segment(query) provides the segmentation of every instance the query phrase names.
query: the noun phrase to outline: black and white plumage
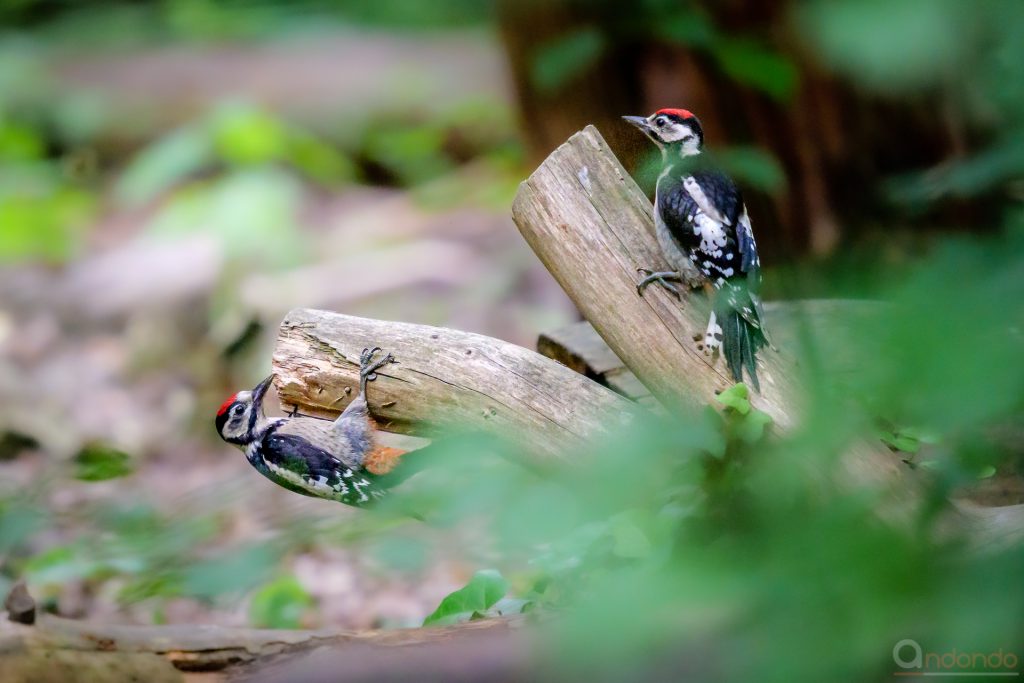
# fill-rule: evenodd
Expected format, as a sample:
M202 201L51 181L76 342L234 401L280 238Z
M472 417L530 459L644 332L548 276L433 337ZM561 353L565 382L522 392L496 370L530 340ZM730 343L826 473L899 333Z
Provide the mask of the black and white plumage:
M685 109L662 109L648 117L623 117L643 131L662 150L663 166L657 183L655 206L656 234L663 254L675 271L652 272L638 284L638 293L653 282L658 282L678 295L678 289L668 281L675 280L692 265L706 277L714 289L712 310L704 339L705 352L712 353L721 349L733 378L742 382L744 369L755 389L759 389L756 367L756 353L769 343L758 293L761 277L756 243L740 190L730 178L715 167L713 161L703 153L703 131L697 118Z
M375 473L368 469L368 459L383 451L394 450L378 447L375 438L376 429L366 402L366 383L376 378L376 371L386 364L396 362L390 353L374 361L374 356L380 349L364 349L360 361L360 392L336 420L330 421L301 416L268 419L264 414L262 401L274 375L267 378L251 391L238 392L220 407L216 420L217 431L225 441L240 446L252 466L270 480L287 489L305 495L329 499L355 506L363 506L382 496L397 480L394 473Z

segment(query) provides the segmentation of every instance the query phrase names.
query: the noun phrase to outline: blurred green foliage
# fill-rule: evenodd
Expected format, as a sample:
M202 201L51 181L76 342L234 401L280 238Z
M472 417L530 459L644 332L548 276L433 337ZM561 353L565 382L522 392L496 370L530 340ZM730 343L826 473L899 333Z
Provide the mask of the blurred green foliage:
M85 446L75 457L75 478L85 481L100 481L127 476L132 473L133 469L130 456L126 453L102 444L94 443Z
M188 178L217 165L233 169L243 169L274 164L294 169L312 180L330 186L351 181L355 172L351 161L325 141L287 124L264 111L241 104L223 104L205 119L169 134L141 152L124 171L118 184L116 198L131 205L149 202Z
M475 435L438 440L428 467L376 512L313 527L297 517L257 544L225 541L232 495L216 487L175 503L173 513L131 496L76 504L74 537L47 534L62 521L47 496L53 480L77 488L118 485L85 483L130 474L129 457L103 448L84 452L70 469L56 462L42 484L0 496L0 584L23 574L45 603L74 581L112 594L121 605L147 605L156 621L169 600L184 597L212 603L249 599L249 618L255 625L291 628L316 620L316 602L287 566L289 555L314 547L367 547L378 561L405 571L422 566L429 553L419 523L398 520L410 506L429 511L429 525L465 534L464 559L487 569L444 600L426 622L443 623L532 606L559 616L546 624L552 669L574 679L619 680L651 671L688 677L769 681L882 680L893 672L892 645L912 637L931 651L1004 649L1024 656L1024 551L1020 544L979 549L977 539L948 528L949 495L985 476L1024 465L1024 452L1003 429L1024 423L1024 267L1024 220L1018 187L1024 164L1024 91L1016 87L1024 61L1020 2L838 1L794 4L794 20L836 70L881 93L941 92L953 95L971 120L994 130L981 153L934 172L893 180L893 195L924 206L947 194L994 193L1006 220L994 236L944 238L885 276L835 270L823 275L847 294L874 295L889 302L843 337L807 325L794 354L807 392L800 427L778 435L737 384L704 410L667 419L648 416L575 457L586 466L539 471L514 443ZM472 161L496 170L494 201L502 201L518 154L508 112L474 102L437 119L415 120L377 111L354 142L336 142L255 108L234 102L168 134L134 156L117 183L115 199L127 206L160 203L149 230L164 236L206 230L271 266L301 256L296 210L303 182L330 188L370 174L435 198L459 197L457 169ZM49 117L26 105L38 96L23 84L4 91L0 129L0 259L61 261L72 257L97 204L97 190L68 166L68 151L87 137L99 108L86 100L68 100ZM553 43L537 53L533 77L541 88L561 88L601 57L613 40L651 36L704 50L727 75L785 103L798 85L792 65L753 36L731 36L696 4L644 0L619 35L588 28ZM169 0L118 6L123 26L143 25L159 14L158 32L200 39L259 34L286 15L298 21L304 4L267 3L233 22L235 3ZM883 442L921 478L921 502L897 504L886 489L849 481L839 459L864 439ZM728 150L722 158L736 175L768 191L785 181L777 163L755 150ZM418 22L426 4L351 2L336 11L366 21ZM430 15L443 24L480 21L490 4L451 1ZM30 0L3 9L5 19L34 23L44 2ZM855 372L840 366L839 357L854 357Z
M295 577L289 576L282 576L264 585L255 592L250 603L250 621L255 627L268 628L295 629L301 627L303 618L314 604L312 598Z
M5 116L0 106L0 263L24 260L38 260L46 262L62 262L75 253L87 223L94 215L96 201L93 194L73 183L60 163L46 157L46 140L32 127Z
M640 0L626 4L601 1L585 5L584 15L593 21L592 25L572 30L542 46L532 57L531 77L535 86L542 92L550 92L566 85L598 63L613 45L647 45L657 42L690 48L708 56L726 76L784 103L790 100L798 84L798 73L791 60L770 46L760 37L736 34L717 26L705 3L692 1L680 2L673 0Z
M942 102L935 114L966 120L972 127L990 131L985 137L989 142L972 156L940 168L894 180L888 185L893 198L921 208L945 196L972 196L1024 177L1024 89L1010 86L1024 79L1024 4L1011 0L993 0L977 3L964 3L953 0L847 1L839 2L812 2L800 4L794 14L798 25L832 68L889 97L932 96Z
M463 587L445 597L434 612L426 617L423 625L444 625L480 618L504 597L509 587L507 582L498 571L491 570L482 570L475 573L471 580Z
M122 48L164 40L190 40L201 41L276 38L289 35L322 32L326 26L351 25L420 31L480 26L492 16L494 0L436 0L426 3L415 0L394 0L384 3L367 0L261 0L255 3L248 0L104 0L80 4L53 3L49 0L19 0L0 4L0 19L5 25L32 28L49 40L76 47Z

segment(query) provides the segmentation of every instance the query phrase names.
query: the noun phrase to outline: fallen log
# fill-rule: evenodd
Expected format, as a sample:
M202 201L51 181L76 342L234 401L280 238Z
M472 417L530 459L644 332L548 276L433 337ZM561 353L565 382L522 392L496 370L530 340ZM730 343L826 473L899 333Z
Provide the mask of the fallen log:
M529 451L544 456L563 458L585 441L627 422L636 405L561 364L525 348L482 335L422 325L374 320L315 310L301 309L290 312L281 325L273 359L278 395L285 408L297 407L304 413L325 417L335 417L355 396L358 386L358 358L363 347L379 346L393 353L398 362L382 369L367 394L371 412L386 430L429 437L447 429L494 431L514 438Z
M637 293L638 268L669 270L655 239L651 203L610 151L596 128L589 126L553 152L521 186L512 207L513 218L527 242L608 346L660 401L696 409L708 403L716 393L734 384L722 362L706 355L693 339L706 327L707 311L699 297L689 296L683 305L661 288L651 287L640 298ZM792 367L777 353L767 348L760 356L762 393L755 398L755 405L772 417L776 424L786 428L795 423L797 394L791 386Z
M300 630L247 629L207 625L164 625L152 626L109 624L68 619L41 613L32 625L16 623L0 611L0 663L5 671L4 682L50 680L61 681L94 680L181 680L175 671L216 671L242 664L325 646L337 653L354 646L366 652L381 649L393 652L398 648L448 642L453 639L485 632L506 632L522 623L519 617L496 618L443 627L364 631L357 632L334 629ZM51 669L49 678L40 678L48 663ZM16 679L13 673L25 675Z

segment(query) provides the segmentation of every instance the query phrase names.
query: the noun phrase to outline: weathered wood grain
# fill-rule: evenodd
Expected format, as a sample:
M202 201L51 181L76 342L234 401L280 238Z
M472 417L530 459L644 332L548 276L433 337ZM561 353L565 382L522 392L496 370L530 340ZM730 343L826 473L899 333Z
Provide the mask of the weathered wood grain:
M712 402L715 394L734 384L722 359L707 357L695 339L703 333L707 320L706 298L692 293L681 303L661 287L649 287L642 298L637 293L638 268L669 270L654 235L653 206L611 152L596 128L589 126L555 150L521 186L513 203L513 217L524 238L611 350L666 408L697 410ZM769 348L759 354L760 393L752 395L752 403L771 417L777 430L792 430L804 408L796 376L794 359ZM863 443L852 448L844 460L850 481L894 485L899 489L909 486L907 469L883 445Z
M521 186L513 205L513 218L528 243L610 349L659 401L669 406L698 408L711 402L715 393L733 384L723 362L715 362L702 352L694 338L703 332L708 312L700 296L691 295L681 304L660 287L650 287L642 298L636 295L637 268L668 270L654 236L652 205L615 158L596 129L589 125L553 152ZM882 513L890 517L911 512L917 499L916 479L881 443L855 443L843 457L844 476L850 483L887 485L892 493ZM766 348L758 358L762 392L751 397L755 406L772 417L777 428L785 432L795 426L803 409L793 358ZM984 513L969 505L959 505L955 514L957 526L967 526L972 534L991 539L993 545L1016 540L1024 527L1024 506L1004 507L999 515ZM807 320L807 310L793 309L793 320ZM838 316L842 324L856 324L856 320ZM601 355L601 366L611 365L607 356Z
M445 627L360 631L332 629L305 630L254 629L208 625L157 625L147 626L80 621L42 614L32 626L11 622L0 611L0 671L17 669L36 675L39 661L52 666L55 661L72 669L79 667L103 673L96 678L59 676L45 680L181 680L175 671L215 671L243 663L317 647L329 647L333 652L356 646L393 651L408 646L438 644L483 632L508 632L523 624L519 616L495 618ZM43 680L34 675L6 678L0 674L0 680L23 681Z
M611 153L597 129L589 126L560 147L522 184L513 204L513 217L527 242L609 347L660 401L697 408L733 383L723 363L706 356L693 340L707 325L707 308L701 297L690 295L683 306L660 287L650 287L642 298L636 294L637 268L669 269L655 241L651 203ZM781 427L792 426L797 412L796 393L790 389L790 367L772 350L762 352L759 372L763 393L753 401Z
M415 324L381 321L301 308L288 314L281 326L273 358L277 391L285 407L298 405L303 413L332 418L353 399L358 388L358 357L364 347L379 346L392 353L399 362L382 368L376 381L369 385L368 400L372 413L386 430L429 436L445 429L482 429L505 434L539 455L563 457L583 443L627 422L636 405L603 386L536 352L483 335Z

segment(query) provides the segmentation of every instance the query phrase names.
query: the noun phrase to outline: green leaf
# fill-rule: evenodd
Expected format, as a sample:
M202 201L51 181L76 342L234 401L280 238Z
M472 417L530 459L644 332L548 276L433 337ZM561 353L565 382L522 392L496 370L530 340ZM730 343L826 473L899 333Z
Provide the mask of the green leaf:
M132 459L128 454L108 446L100 444L91 444L84 447L74 458L75 468L75 478L85 481L102 481L127 476L133 472Z
M767 414L753 408L747 415L745 415L734 425L733 430L736 437L748 445L753 445L760 441L763 437L766 429L772 422L771 417Z
M294 576L284 576L264 585L255 593L250 604L249 615L250 622L256 627L263 628L296 629L302 627L302 618L314 603L313 599Z
M777 193L785 189L787 181L784 169L773 154L754 147L731 147L719 151L715 153L716 160L721 164L722 168L735 177L741 184L750 186L767 193Z
M79 251L84 230L95 209L96 201L89 193L69 187L61 187L56 181L49 187L26 190L11 186L11 180L5 177L1 179L6 191L0 192L0 262L35 261L58 263L71 259ZM24 167L14 166L20 178L25 178Z
M31 583L42 585L49 584L62 584L75 580L87 578L95 575L103 569L102 565L86 556L81 544L56 546L42 553L36 555L26 562L24 566L24 573Z
M215 149L219 156L229 163L240 164L258 164L278 160L283 157L289 141L289 132L286 126L277 119L262 111L242 105L230 105L221 109L216 116L213 128L213 138Z
M724 406L733 410L741 415L745 415L751 411L751 405L749 399L749 391L747 387L744 383L738 383L717 395L715 400Z
M613 541L613 555L624 558L645 558L651 553L652 545L648 536L641 527L639 515L636 511L627 511L614 517L611 521L610 530Z
M15 504L11 503L0 506L0 556L5 555L20 545L41 529L45 528L47 521L47 516L41 509L23 504Z
M471 580L462 588L450 594L443 599L436 610L424 620L424 625L439 624L448 624L469 620L474 612L485 612L498 602L508 590L508 583L497 570L482 570L475 573Z
M570 82L596 63L606 48L606 39L597 28L587 27L570 32L544 45L534 54L531 71L532 82L542 92L553 92Z
M151 201L161 194L211 163L214 157L213 143L207 127L202 125L190 125L182 128L166 136L137 155L123 173L115 189L115 197L130 206L137 206Z
M974 5L938 0L820 0L801 4L795 14L802 33L816 48L819 54L827 63L875 88L907 96L911 90L939 83L951 77L951 69L960 64L969 64L974 42L966 39L971 29L978 30L966 9Z
M244 548L224 551L217 556L191 565L184 571L182 587L184 594L210 599L225 595L231 595L243 592L267 580L272 572L279 559L277 550L273 546L263 545L252 545Z
M986 465L980 469L977 475L977 479L984 479L992 477L996 474L996 468L992 465Z
M506 597L496 602L489 610L490 614L496 616L504 616L524 613L532 609L534 602L530 600ZM485 614L484 617L489 616Z
M718 38L718 34L713 24L707 16L688 8L684 8L676 11L662 20L654 23L653 27L657 36L669 42L695 47L708 47Z
M45 144L41 136L31 127L10 122L0 121L0 160L29 161L43 157L45 150Z
M798 72L793 62L781 54L745 37L719 40L713 48L712 52L721 69L735 81L757 89L782 102L789 102L798 82Z
M900 451L913 454L919 451L921 443L918 439L903 433L882 432L880 435L882 441L894 449Z

